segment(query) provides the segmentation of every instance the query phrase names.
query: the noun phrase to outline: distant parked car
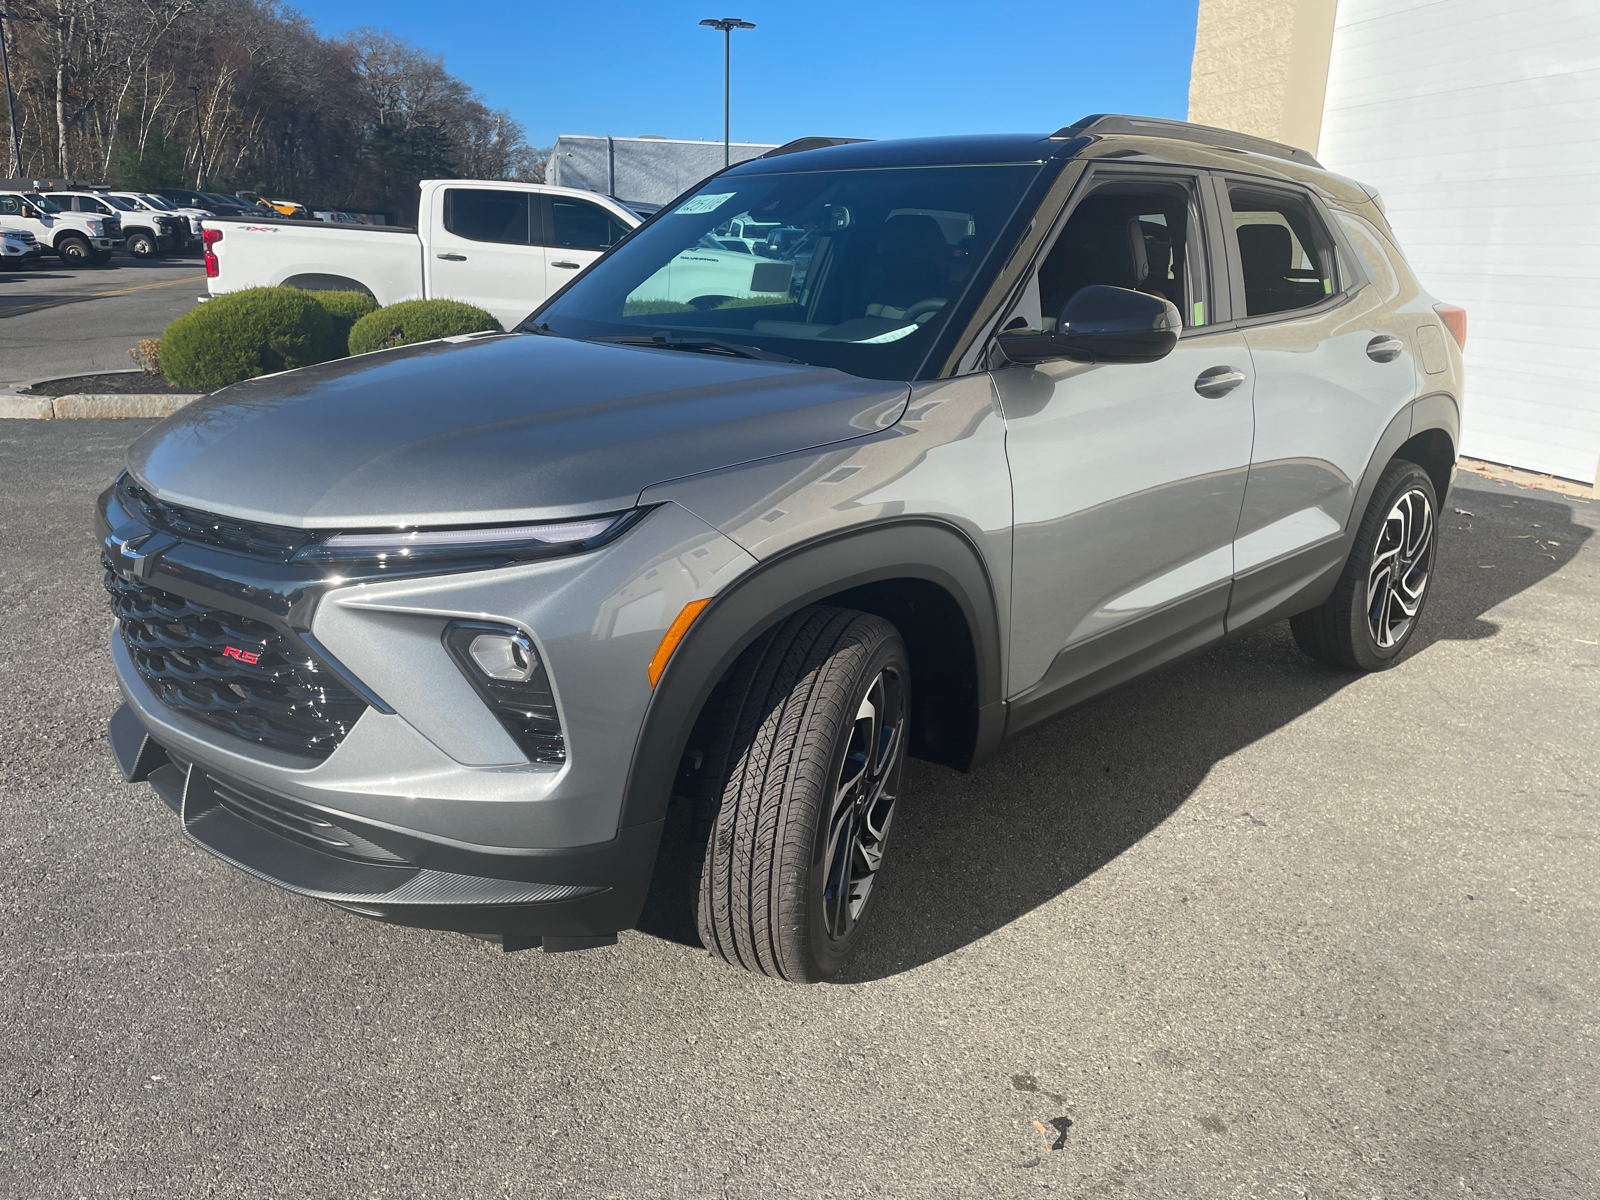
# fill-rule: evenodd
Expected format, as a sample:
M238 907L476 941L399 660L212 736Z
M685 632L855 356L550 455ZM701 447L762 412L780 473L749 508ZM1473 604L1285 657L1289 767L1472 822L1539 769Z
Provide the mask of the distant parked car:
M38 261L42 256L43 252L34 234L25 230L0 228L0 268L5 270L18 269Z
M311 289L364 291L385 305L408 299L448 296L485 309L510 328L641 223L634 213L609 198L576 190L502 181L422 181L419 228L338 223L276 225L255 213L243 219L210 219L205 222L207 285L212 296L251 287L282 284ZM709 289L735 295L738 283L750 284L752 258L716 249L712 253L730 261L742 257L741 268L721 275Z
M338 210L313 210L312 217L317 220L331 224L346 224L353 225L362 223L350 213Z
M186 189L153 189L152 194L164 198L177 205L201 209L211 214L221 216L242 216L261 215L261 209L253 205L248 205L237 199Z

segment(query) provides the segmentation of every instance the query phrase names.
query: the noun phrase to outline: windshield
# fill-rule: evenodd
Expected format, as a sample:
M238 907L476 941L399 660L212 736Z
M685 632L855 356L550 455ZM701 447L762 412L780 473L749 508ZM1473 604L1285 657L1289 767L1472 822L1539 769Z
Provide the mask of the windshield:
M137 211L137 207L125 199L101 193L96 198L113 207L122 211Z
M785 358L879 379L911 379L1038 168L1033 164L786 173L722 176L631 237L538 315L535 328L566 336Z
M161 197L148 194L141 194L141 199L153 207L168 211L174 211L174 206L169 202Z
M26 198L45 213L60 213L64 210L38 193L25 193Z

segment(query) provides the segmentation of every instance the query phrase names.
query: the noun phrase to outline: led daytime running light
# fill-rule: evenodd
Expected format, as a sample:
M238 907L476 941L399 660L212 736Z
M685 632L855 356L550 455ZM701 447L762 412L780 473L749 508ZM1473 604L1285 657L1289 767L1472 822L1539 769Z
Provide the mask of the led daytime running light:
M462 555L477 552L509 551L519 547L556 546L588 541L608 533L624 518L615 513L600 517L571 521L513 526L445 530L417 530L374 533L337 533L304 547L293 557L300 561L341 561L359 559L405 558L444 554Z

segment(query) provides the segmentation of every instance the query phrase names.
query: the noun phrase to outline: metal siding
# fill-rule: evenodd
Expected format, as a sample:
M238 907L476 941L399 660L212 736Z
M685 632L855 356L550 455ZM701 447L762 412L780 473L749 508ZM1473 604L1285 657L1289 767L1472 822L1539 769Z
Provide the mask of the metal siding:
M1341 0L1335 29L1319 157L1330 168L1379 189L1398 238L1420 281L1437 298L1469 310L1462 453L1583 481L1594 480L1600 460L1600 390L1590 373L1600 347L1600 11L1594 0L1568 0L1510 5L1498 0Z

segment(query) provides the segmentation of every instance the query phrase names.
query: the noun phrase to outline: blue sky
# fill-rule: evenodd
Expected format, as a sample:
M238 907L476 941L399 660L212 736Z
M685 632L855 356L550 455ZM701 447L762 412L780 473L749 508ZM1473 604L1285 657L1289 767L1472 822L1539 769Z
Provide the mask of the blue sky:
M447 68L523 123L532 142L548 146L559 133L722 139L722 34L696 24L703 17L739 16L759 27L733 34L733 141L777 142L811 134L883 138L969 132L1050 131L1097 110L1179 118L1185 117L1197 0L1150 0L1134 5L1071 3L1008 5L947 0L862 4L839 0L690 6L680 2L553 4L483 0L471 5L430 0L301 0L302 8L326 37L362 25L385 27L444 57Z

